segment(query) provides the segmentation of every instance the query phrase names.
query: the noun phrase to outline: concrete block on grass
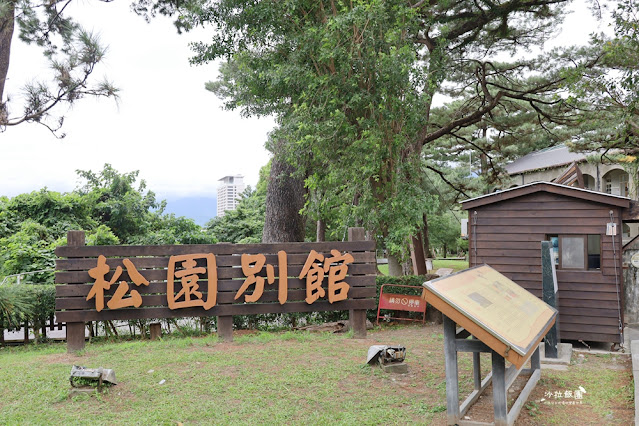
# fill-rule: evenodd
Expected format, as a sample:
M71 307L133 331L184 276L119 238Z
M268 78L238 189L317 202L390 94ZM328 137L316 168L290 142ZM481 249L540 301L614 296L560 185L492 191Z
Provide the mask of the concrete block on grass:
M400 363L396 363L384 364L381 366L383 370L384 371L389 373L402 374L408 373L408 366L406 363L402 362Z
M540 362L543 364L549 364L570 365L570 363L572 352L572 345L568 343L558 343L558 358L545 358L545 345L543 341L539 345L540 351Z

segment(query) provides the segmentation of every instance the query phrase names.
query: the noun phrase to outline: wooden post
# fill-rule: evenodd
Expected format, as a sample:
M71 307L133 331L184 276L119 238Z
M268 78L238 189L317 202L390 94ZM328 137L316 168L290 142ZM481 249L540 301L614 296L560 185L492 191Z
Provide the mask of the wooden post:
M481 361L480 352L472 352L473 362L473 369L474 385L474 389L480 391L482 383L481 374ZM473 335L472 340L477 340Z
M226 315L228 316L217 316L217 335L220 340L226 342L233 342L233 316Z
M492 380L493 392L494 414L494 422L495 426L504 426L508 425L507 398L505 376L505 358L493 350L492 353Z
M157 322L155 323L150 324L150 339L152 340L156 340L160 339L162 335L161 324Z
M23 340L25 344L28 344L29 342L29 328L28 321L25 320L24 325L24 333Z
M540 362L540 355L539 348L537 348L533 353L531 357L531 368L533 371L536 370L540 370L541 367Z
M458 423L460 419L459 394L458 381L458 366L456 342L456 323L445 315L443 317L444 341L445 369L446 375L446 388L447 410L447 421L450 426Z
M416 235L411 237L412 248L411 255L413 263L413 270L416 275L427 275L426 257L424 251L424 244L423 244L421 232Z
M68 353L77 352L83 350L85 345L85 322L66 323L67 351ZM67 236L67 246L85 246L85 235L84 231L68 231Z
M542 241L541 259L542 261L542 300L553 308L557 309L557 282L556 273L554 265L554 260L551 255L552 248L550 241ZM559 318L557 318L555 323L545 337L545 358L558 358L559 330Z
M229 316L217 316L217 335L219 340L226 342L233 342L233 316L231 315ZM224 242L219 244L227 244L230 246L231 243Z
M66 326L67 352L72 353L80 351L84 349L85 343L85 322L75 322L73 323L67 323Z
M362 309L353 309L349 311L349 322L353 331L353 338L360 339L365 339L367 334L366 327L366 310ZM365 229L362 227L352 227L348 229L348 241L365 241Z

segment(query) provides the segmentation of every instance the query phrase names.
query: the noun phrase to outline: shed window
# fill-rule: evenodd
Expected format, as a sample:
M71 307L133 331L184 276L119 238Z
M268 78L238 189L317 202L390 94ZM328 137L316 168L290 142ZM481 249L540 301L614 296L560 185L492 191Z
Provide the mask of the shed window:
M549 235L548 239L551 243L553 251L552 255L555 263L559 269L564 269L593 270L600 269L601 259L601 236L597 234L589 235Z
M601 261L601 236L598 234L587 235L587 269L600 269Z
M584 269L586 252L585 250L586 242L583 236L560 236L560 265L561 269Z

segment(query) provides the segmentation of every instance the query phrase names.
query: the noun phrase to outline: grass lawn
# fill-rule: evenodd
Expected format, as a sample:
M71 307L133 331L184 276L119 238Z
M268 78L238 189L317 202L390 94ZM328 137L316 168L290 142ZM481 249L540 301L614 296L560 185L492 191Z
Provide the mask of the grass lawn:
M198 338L166 338L160 341L92 342L81 355L68 355L64 344L43 345L0 349L0 424L156 424L199 423L334 424L445 424L445 376L441 325L386 327L369 332L367 339L357 340L344 335L297 332L236 334L234 343L220 343L215 336ZM568 371L544 371L532 399L522 411L518 424L584 424L609 423L630 424L634 418L632 377L628 357L588 355L575 361ZM119 384L102 393L71 395L68 377L73 364L94 368L114 368ZM374 344L404 344L407 348L408 375L393 375L364 364L368 347ZM548 404L559 400L543 397L548 392L574 390L580 386L588 389L580 405ZM471 354L460 354L460 385L464 396L471 391ZM482 362L485 374L490 363L486 357Z
M438 260L433 260L433 267L435 271L440 268L451 268L456 272L460 271L469 267L468 261L464 260L449 260L442 259Z
M434 271L435 271L441 268L452 268L456 272L460 271L469 267L468 261L462 260L433 260L433 267ZM381 264L377 267L384 275L388 275L388 264Z

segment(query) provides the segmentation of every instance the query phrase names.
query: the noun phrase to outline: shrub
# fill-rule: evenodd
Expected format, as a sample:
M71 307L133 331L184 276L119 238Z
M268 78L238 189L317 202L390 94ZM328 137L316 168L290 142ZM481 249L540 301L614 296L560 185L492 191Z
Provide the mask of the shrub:
M20 328L25 321L29 322L30 327L34 329L36 336L45 323L55 312L55 285L26 285L8 285L0 286L0 328L4 328L11 329Z
M55 312L55 285L25 285L29 299L33 305L32 313L28 316L29 324L33 329L37 340L39 331L43 328L49 318L53 316Z
M4 285L0 287L0 326L11 329L19 326L24 320L34 312L34 304L29 293L27 285Z

